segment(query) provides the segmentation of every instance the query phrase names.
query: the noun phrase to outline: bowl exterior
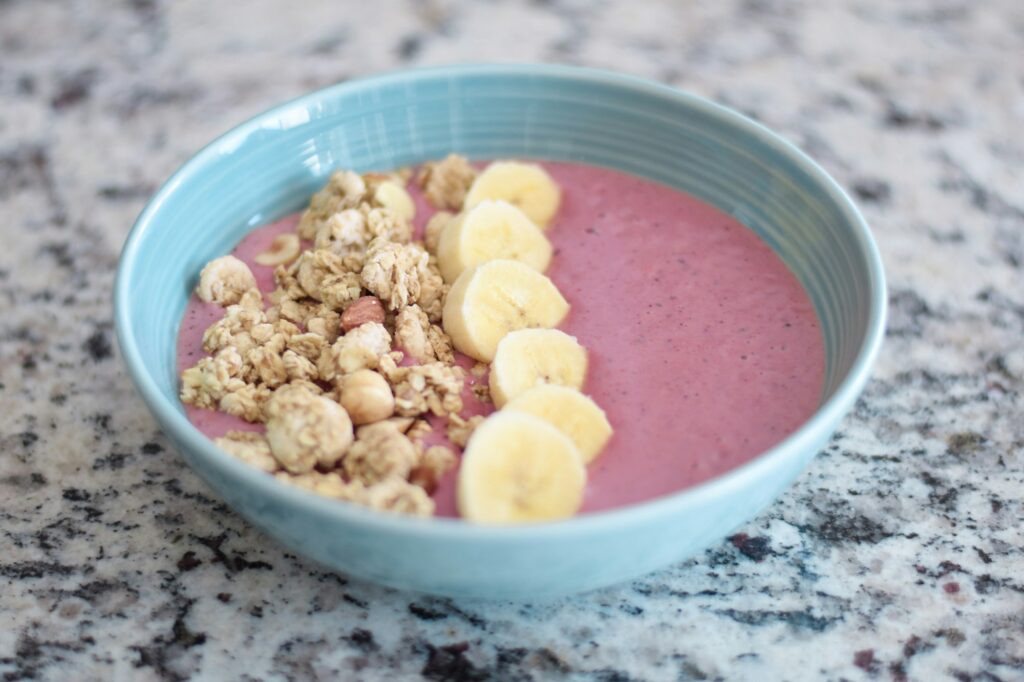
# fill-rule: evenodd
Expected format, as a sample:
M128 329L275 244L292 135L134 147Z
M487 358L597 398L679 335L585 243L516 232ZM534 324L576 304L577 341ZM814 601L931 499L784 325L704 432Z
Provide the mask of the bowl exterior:
M234 508L287 547L349 575L403 589L461 597L534 599L552 597L620 582L694 554L753 517L787 487L825 442L862 387L881 341L885 311L884 281L878 255L863 219L835 183L795 148L735 113L685 93L623 76L564 67L504 66L433 69L388 75L328 88L262 114L211 143L172 177L145 208L124 247L115 288L115 320L122 353L140 394L189 465ZM225 454L189 424L178 401L174 348L180 319L199 270L208 259L224 253L255 226L297 210L334 168L387 169L441 156L455 150L475 158L526 157L579 161L617 168L686 190L737 216L780 254L810 293L822 323L828 361L821 409L793 435L745 466L692 489L633 507L552 524L506 529L477 527L451 520L398 518L311 496L287 486Z

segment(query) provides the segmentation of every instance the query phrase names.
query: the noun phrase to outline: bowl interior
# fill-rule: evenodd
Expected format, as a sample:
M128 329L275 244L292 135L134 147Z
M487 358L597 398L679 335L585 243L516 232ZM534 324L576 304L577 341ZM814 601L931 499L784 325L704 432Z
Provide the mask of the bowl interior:
M271 110L214 141L168 181L141 216L126 245L116 286L117 324L123 352L144 396L167 427L169 413L182 415L175 364L175 342L181 316L200 269L211 258L226 253L251 228L299 209L336 168L387 169L459 152L474 158L521 157L575 161L610 167L646 177L696 195L731 214L752 229L781 256L809 292L822 324L827 362L822 402L827 402L842 390L852 402L851 375L864 374L879 341L884 304L882 277L875 250L861 218L842 192L808 159L758 125L702 99L626 77L555 67L465 67L407 72L329 88Z

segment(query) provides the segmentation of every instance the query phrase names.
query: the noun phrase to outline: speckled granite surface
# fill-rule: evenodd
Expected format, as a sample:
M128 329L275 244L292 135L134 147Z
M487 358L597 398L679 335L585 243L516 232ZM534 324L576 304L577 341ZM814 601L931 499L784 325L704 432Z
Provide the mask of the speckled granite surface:
M179 2L0 2L0 590L0 678L77 679L642 680L767 679L1024 680L1024 114L1024 6L1016 0L853 0L820 3L794 0L622 3L323 2L246 4ZM113 347L109 301L117 254L130 224L152 190L198 147L233 124L283 99L348 77L401 66L471 60L555 60L618 69L693 89L752 114L804 147L859 197L883 251L891 282L892 324L875 379L832 443L784 497L738 535L691 561L615 589L541 605L462 603L397 594L326 573L277 547L218 503L169 448L134 392Z

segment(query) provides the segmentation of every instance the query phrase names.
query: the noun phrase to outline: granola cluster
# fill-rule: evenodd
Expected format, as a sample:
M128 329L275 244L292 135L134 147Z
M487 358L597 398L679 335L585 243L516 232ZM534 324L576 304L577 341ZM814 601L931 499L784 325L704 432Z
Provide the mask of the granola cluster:
M455 154L451 154L441 161L424 164L417 179L427 198L436 208L461 210L465 197L477 174L466 158Z
M466 372L456 364L452 341L439 324L447 290L433 255L440 230L453 214L440 210L429 222L423 242L415 240L412 222L415 206L404 187L409 175L338 172L313 196L293 235L282 235L254 262L274 268L275 289L264 296L247 264L232 255L213 260L203 268L195 294L204 301L223 306L223 316L205 331L202 345L208 355L181 374L181 400L188 405L225 412L264 427L264 431L232 431L216 441L223 450L287 483L314 493L396 513L431 515L435 507L430 495L442 475L456 465L456 453L444 445L425 446L421 439L432 431L428 417L446 419L446 434L461 447L480 418L461 418ZM438 208L459 209L476 172L463 157L452 156L424 167L419 178L426 197Z

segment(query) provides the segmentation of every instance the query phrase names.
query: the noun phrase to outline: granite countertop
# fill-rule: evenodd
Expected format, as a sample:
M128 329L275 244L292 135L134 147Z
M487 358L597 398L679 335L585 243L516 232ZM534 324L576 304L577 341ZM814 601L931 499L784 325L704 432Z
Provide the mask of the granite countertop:
M487 4L464 1L251 3L125 1L82 3L0 0L0 231L0 678L5 679L123 679L594 680L1024 680L1024 81L1024 5L1018 0L839 0L741 0L637 3L577 0ZM688 562L613 589L544 604L468 603L396 593L325 572L271 542L219 503L173 451L136 395L116 352L109 299L120 245L147 197L176 167L216 134L279 101L351 77L393 68L469 60L553 61L611 68L681 86L739 108L801 145L852 191L872 224L891 280L891 324L874 379L827 448L781 499L739 533Z

